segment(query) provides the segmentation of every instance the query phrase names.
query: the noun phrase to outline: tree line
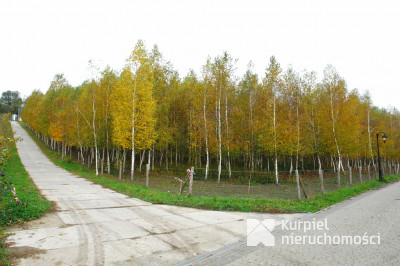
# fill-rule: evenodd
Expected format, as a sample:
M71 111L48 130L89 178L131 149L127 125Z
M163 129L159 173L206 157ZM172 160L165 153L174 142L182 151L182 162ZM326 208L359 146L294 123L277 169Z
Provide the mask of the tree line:
M21 117L52 149L60 151L65 156L76 156L82 164L93 165L97 173L110 172L113 166L118 170L121 179L126 168L130 168L130 177L132 181L144 162L150 164L152 169L193 165L204 170L204 181L211 177L220 182L222 178L234 178L234 169L273 172L275 183L279 184L279 171L284 170L290 172L302 169L317 169L334 168L340 185L340 173L349 167L376 167L376 133L384 130L389 137L381 151L388 167L398 167L400 148L399 142L400 114L395 108L388 110L374 106L368 93L361 95L356 89L349 90L343 77L329 64L324 70L322 80L318 80L315 72L304 71L300 73L290 67L283 69L273 55L267 63L265 74L260 77L255 73L251 61L244 75L237 77L235 70L235 60L226 52L214 58L207 59L199 75L192 70L182 78L169 62L165 61L157 46L148 52L142 41L138 41L121 72L108 67L76 87L71 86L62 74L56 74L46 94L36 90L26 100Z

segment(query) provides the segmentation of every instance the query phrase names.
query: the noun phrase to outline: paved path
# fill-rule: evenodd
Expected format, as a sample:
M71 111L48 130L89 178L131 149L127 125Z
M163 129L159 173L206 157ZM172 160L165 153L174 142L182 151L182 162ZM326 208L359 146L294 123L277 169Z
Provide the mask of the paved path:
M256 247L248 247L245 241L241 241L217 251L212 252L185 262L183 265L266 265L400 265L400 181L378 190L374 190L338 204L314 214L304 217L303 221L327 221L328 230L314 230L306 232L299 230L287 230L288 226L275 228L272 233L275 237L275 246L266 247L261 243ZM342 244L329 244L329 236L324 239L318 237L325 234L331 236L351 236L354 242L350 245L343 240ZM365 245L356 243L361 239L356 236L380 236L380 245L377 238L370 239L374 244ZM299 237L299 239L306 239L306 244L294 244L287 236ZM308 242L309 237L317 239L320 243L326 241L326 245L313 244L315 241ZM282 236L286 236L285 243Z
M74 175L56 166L48 160L24 130L16 123L12 123L13 129L24 140L16 144L20 157L26 169L44 196L56 204L57 212L50 213L41 219L27 223L23 228L14 227L11 231L15 233L6 240L13 245L9 249L10 253L19 256L19 265L130 265L134 264L159 265L172 265L238 241L246 236L246 218L264 219L269 218L297 218L302 215L277 215L210 211L163 205L154 205L113 191Z

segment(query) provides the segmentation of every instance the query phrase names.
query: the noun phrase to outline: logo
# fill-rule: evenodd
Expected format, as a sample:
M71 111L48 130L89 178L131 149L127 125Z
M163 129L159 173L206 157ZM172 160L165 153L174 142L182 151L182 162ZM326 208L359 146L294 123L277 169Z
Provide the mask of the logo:
M281 226L282 232L287 233L277 240L279 245L302 245L306 244L311 245L381 245L381 236L379 232L375 235L369 235L367 231L362 235L341 235L329 234L330 230L328 226L328 221L326 217L324 220L317 220L314 218L311 220L286 220L276 221L273 219L266 219L261 222L256 219L247 219L247 246L257 246L262 242L266 246L275 246L275 236L271 233L274 229L276 224Z
M259 220L255 219L247 219L247 246L256 246L260 243L262 243L266 246L275 246L275 238L271 232L272 232L275 227L275 220L273 219L265 219L264 221L260 222Z

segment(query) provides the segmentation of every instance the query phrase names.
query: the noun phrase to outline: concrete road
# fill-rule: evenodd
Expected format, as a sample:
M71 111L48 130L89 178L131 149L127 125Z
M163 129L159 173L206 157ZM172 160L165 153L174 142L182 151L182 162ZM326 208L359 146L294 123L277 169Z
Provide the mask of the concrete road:
M265 246L261 243L255 247L247 246L247 241L242 241L216 251L210 252L181 264L184 265L306 265L400 265L400 181L377 190L374 190L338 204L314 214L302 218L303 225L297 220L274 229L271 232L275 239L275 246ZM311 224L320 222L327 227L314 228L305 232L305 223ZM296 243L296 236L299 240Z
M18 258L18 265L130 265L134 264L147 265L172 265L236 242L246 237L246 218L264 219L268 218L285 219L298 219L302 214L285 215L222 212L153 204L121 194L76 176L56 166L45 157L38 147L23 129L16 123L12 123L13 129L24 140L17 143L18 151L23 164L33 180L44 196L55 203L57 211L47 214L42 219L25 224L23 228L15 227L9 231L15 234L8 237L7 242L12 244L8 251Z

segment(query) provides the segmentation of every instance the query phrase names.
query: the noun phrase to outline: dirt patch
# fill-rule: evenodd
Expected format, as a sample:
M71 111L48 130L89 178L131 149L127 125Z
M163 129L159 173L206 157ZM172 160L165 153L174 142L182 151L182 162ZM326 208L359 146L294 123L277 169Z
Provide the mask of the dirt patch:
M282 211L276 208L272 208L270 209L269 209L268 213L275 214L292 214L295 212L286 211Z
M58 216L57 212L48 212L39 219L35 220L33 220L9 227L5 232L6 234L14 233L18 231L30 230L43 228L56 227L66 226L59 216Z
M51 213L58 212L59 210L59 209L56 202L55 201L51 201L52 207L48 212L47 210L47 213Z
M31 258L39 258L38 254L44 254L48 251L41 249L25 246L20 246L22 247L7 247L6 249L8 252L11 265L15 265L20 259Z
M60 228L67 228L73 226L72 224L64 224L60 226L58 227Z

